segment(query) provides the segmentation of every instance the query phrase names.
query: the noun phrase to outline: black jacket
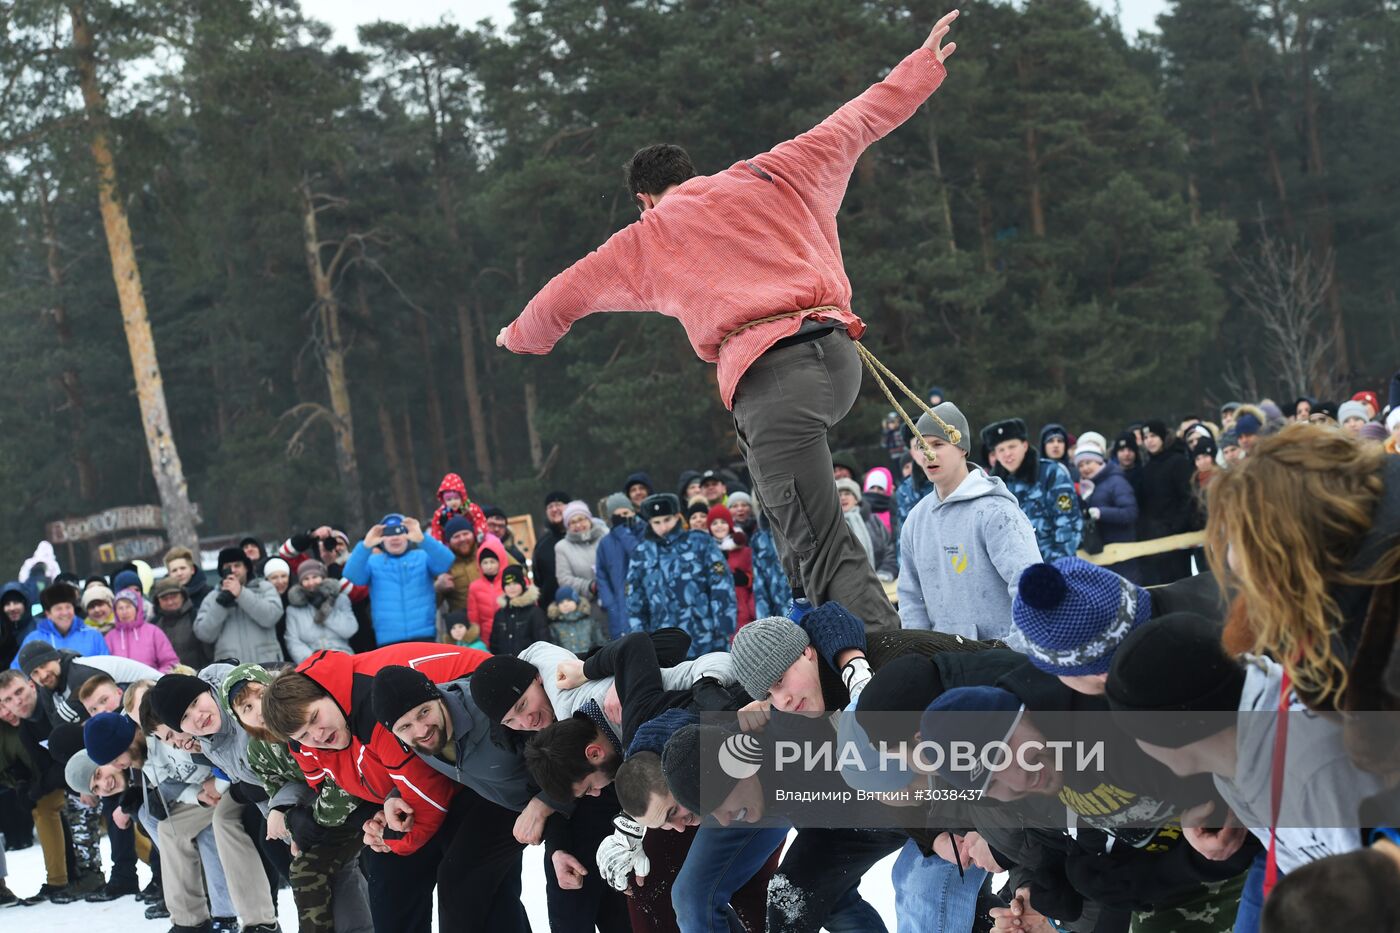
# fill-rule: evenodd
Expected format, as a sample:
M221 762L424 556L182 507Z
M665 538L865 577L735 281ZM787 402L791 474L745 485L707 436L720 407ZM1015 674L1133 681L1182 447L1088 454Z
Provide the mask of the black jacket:
M489 648L492 654L516 656L532 643L549 640L548 618L538 604L539 590L533 586L526 589L522 595L513 599L502 598L507 601L495 614L491 630Z
M1138 495L1139 512L1138 525L1138 540L1147 540L1182 533L1189 529L1195 507L1192 486L1194 468L1183 443L1179 439L1153 457L1141 468Z

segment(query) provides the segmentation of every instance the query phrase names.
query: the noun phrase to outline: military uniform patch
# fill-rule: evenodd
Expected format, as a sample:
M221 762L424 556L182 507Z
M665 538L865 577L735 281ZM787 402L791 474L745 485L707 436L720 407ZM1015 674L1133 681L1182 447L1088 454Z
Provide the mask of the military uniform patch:
M1069 512L1073 505L1072 497L1066 493L1061 493L1056 500L1057 508L1062 512Z

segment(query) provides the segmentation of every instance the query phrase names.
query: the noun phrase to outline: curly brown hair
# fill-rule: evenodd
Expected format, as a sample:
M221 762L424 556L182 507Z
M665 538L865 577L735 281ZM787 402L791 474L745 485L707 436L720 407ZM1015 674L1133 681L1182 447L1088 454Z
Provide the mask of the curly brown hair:
M1273 654L1284 666L1300 694L1315 707L1343 706L1350 658L1340 656L1334 636L1343 621L1334 593L1340 585L1381 586L1400 580L1400 548L1392 548L1370 567L1356 573L1353 564L1383 492L1384 453L1374 445L1363 445L1335 427L1298 422L1259 442L1246 459L1220 474L1208 488L1207 549L1210 563L1225 590L1241 599L1252 639L1251 652Z

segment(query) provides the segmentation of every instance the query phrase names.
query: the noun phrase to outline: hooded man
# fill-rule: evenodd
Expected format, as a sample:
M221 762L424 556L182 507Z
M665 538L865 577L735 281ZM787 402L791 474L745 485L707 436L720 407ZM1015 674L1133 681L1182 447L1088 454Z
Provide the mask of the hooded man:
M595 568L599 602L607 614L610 637L615 638L628 632L626 582L631 555L646 534L646 524L637 515L636 506L626 494L614 493L605 501L611 527L607 535L599 542L596 553ZM634 490L642 487L633 483Z
M553 602L559 583L556 577L555 545L566 538L567 532L563 520L564 508L572 500L566 491L552 491L545 496L545 517L544 530L537 540L532 556L532 569L535 582L540 591L541 603L546 605Z
M0 668L12 666L13 661L23 640L33 631L32 603L25 587L17 581L6 582L0 592Z

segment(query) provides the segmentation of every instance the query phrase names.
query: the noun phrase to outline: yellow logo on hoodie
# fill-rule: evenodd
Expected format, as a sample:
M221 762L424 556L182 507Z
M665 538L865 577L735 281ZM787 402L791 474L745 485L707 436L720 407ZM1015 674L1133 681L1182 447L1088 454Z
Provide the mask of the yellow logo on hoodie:
M955 548L948 547L944 549L948 554L951 565L955 572L960 575L967 569L969 562L969 556L964 545L960 545Z

